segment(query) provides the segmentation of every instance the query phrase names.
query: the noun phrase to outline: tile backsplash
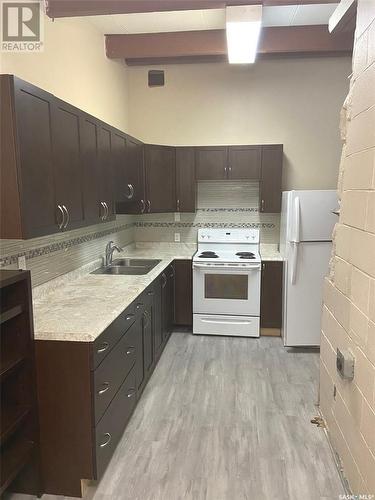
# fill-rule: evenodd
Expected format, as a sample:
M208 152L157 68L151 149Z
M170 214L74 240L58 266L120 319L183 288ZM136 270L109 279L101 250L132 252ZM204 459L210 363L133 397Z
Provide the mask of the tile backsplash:
M279 236L280 214L261 214L258 209L259 201L259 182L227 181L202 181L198 183L197 198L197 210L195 214L185 213L180 214L180 221L175 221L175 214L145 214L136 218L135 227L135 241L174 241L174 233L180 233L181 242L195 242L197 238L197 229L203 227L243 227L260 228L261 243L279 243Z
M78 268L103 256L106 243L111 239L121 247L134 242L134 216L118 215L116 221L91 226L62 233L26 240L0 240L0 267L6 269L18 269L18 257L26 256L27 269L31 270L33 286L39 285Z
M260 228L261 243L279 243L280 214L263 214L258 211L259 193L259 184L255 182L225 181L207 181L198 183L197 196L197 210L195 214L179 213L180 220L175 222L175 214L147 214L140 216L118 215L116 221L29 240L0 240L0 268L17 269L19 256L26 256L27 269L32 271L32 285L36 286L76 269L103 256L106 243L111 239L121 247L134 242L173 242L175 233L180 233L181 242L195 243L197 239L197 230L201 227L245 227Z

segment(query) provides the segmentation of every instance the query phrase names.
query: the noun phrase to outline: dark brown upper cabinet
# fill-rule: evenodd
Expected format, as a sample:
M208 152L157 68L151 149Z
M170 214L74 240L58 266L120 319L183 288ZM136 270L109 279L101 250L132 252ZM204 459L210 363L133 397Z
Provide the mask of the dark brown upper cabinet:
M124 214L140 214L145 212L148 207L146 201L144 171L144 154L143 150L144 146L142 142L130 136L126 135L126 142L125 155L116 159L116 212Z
M100 186L99 171L99 160L98 156L99 140L99 121L90 115L82 114L80 122L80 135L81 153L82 169L84 215L86 224L94 224L100 222L100 218L103 214L103 208L100 203L99 184Z
M260 178L261 160L261 146L228 146L228 159L227 178L233 180L257 180Z
M83 224L84 217L83 196L82 198L83 187L81 167L80 140L80 110L60 100L55 99L52 109L52 134L53 156L53 163L56 203L61 213L61 224L63 224L63 229L75 229Z
M282 184L283 145L264 145L262 149L261 176L260 181L260 212L265 213L279 213L281 210Z
M196 180L223 180L227 178L228 156L228 148L224 146L210 147L195 147L196 161Z
M175 165L175 148L166 146L150 145L145 145L145 171L146 193L146 212L172 212L176 211L176 188Z
M196 208L196 191L195 168L195 155L194 148L190 147L176 147L176 208L177 212L195 212Z
M30 84L10 75L0 75L1 91L1 238L22 239L45 235L58 231L58 210L55 197L53 171L52 128L52 110L54 99L52 95Z
M113 129L109 126L101 122L100 121L99 132L98 166L99 168L99 194L101 211L100 213L100 217L103 222L113 220L115 215L114 197L114 166L112 150Z

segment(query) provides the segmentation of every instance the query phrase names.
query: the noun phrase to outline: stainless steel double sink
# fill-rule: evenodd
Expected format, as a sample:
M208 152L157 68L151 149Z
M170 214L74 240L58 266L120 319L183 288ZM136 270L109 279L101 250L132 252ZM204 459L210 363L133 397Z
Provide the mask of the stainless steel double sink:
M91 274L121 275L144 275L150 272L155 266L161 262L161 260L155 259L138 259L126 258L124 259L118 259L114 260L110 266L102 267L92 272Z

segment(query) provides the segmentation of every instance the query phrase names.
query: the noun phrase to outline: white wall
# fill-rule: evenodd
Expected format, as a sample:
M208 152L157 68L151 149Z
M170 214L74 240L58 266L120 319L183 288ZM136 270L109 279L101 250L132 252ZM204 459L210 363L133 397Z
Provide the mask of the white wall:
M165 70L166 86L157 88L147 88L147 74L149 67L128 67L130 133L148 142L179 145L212 144L283 143L285 148L284 188L315 189L336 188L341 146L339 136L339 112L348 90L348 77L351 72L351 59L347 57L307 58L260 60L253 65L239 66L224 64L175 65L157 67Z
M45 33L44 52L38 53L2 53L1 62L1 73L14 74L56 95L60 98L86 111L108 123L122 130L126 131L128 127L128 112L127 108L128 100L126 65L121 61L108 60L105 55L103 35L92 25L88 19L58 19L53 22L45 15Z

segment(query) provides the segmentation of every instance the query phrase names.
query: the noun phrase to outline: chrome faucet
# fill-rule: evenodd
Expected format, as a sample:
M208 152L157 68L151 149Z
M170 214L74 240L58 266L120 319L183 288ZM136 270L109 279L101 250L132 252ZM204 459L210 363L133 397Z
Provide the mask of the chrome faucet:
M115 242L111 241L109 241L107 245L106 244L105 255L105 265L106 267L112 265L112 263L113 255L114 251L121 252L124 250L113 243Z

